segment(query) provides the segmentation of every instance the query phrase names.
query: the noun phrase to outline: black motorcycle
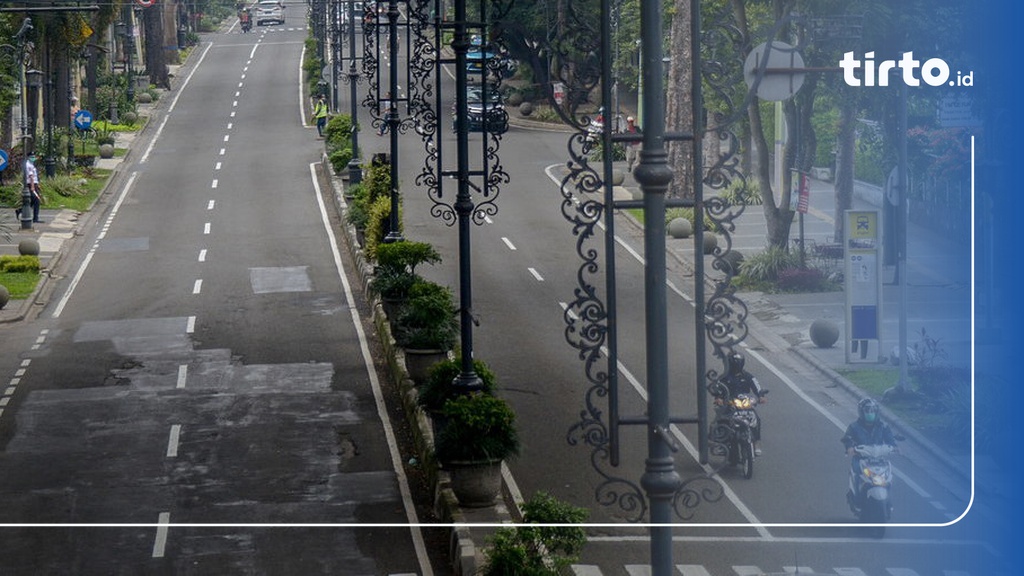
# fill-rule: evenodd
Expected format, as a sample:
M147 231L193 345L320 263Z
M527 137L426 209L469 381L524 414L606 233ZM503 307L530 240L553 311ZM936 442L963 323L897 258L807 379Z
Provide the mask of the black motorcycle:
M720 398L716 400L716 417L711 430L710 440L713 444L711 453L726 457L728 464L742 467L743 477L748 479L752 477L755 456L755 430L758 426L759 417L755 409L761 398L753 394L740 394L731 398Z

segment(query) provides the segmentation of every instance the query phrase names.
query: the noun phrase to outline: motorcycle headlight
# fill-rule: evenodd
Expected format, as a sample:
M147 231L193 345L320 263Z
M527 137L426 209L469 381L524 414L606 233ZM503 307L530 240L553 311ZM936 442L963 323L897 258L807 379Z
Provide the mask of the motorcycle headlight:
M743 395L733 398L731 402L733 407L737 409L749 409L753 404L749 396Z

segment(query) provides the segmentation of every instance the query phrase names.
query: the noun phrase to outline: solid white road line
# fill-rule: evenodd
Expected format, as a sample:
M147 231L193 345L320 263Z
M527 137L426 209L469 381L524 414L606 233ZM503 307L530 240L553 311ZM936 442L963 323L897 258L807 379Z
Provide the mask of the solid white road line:
M433 576L432 568L419 526L418 516L412 502L412 498L400 453L384 400L379 377L376 371L375 364L363 327L357 306L349 305L351 317L359 341L361 353L373 393L377 412L382 422L386 441L394 469L411 534L422 576ZM341 281L347 302L354 303L355 299L348 281L336 238L324 203L316 173L316 163L310 163L309 169L322 222L329 240L336 270Z
M82 264L76 272L65 293L59 301L53 313L53 318L58 318L61 314L82 278L98 248L98 243L92 246L84 259ZM108 228L110 224L116 216L118 211L132 186L138 174L137 170L131 174L121 191L105 222L104 227ZM104 236L106 232L101 232L100 237Z

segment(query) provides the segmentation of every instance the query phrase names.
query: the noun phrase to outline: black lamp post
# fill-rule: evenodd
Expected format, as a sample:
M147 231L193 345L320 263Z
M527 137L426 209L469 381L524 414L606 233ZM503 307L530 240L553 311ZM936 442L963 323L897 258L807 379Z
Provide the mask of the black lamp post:
M35 151L35 144L34 139L39 90L42 86L42 71L32 69L24 72L24 83L23 92L25 99L23 104L22 125L22 150L27 166L29 154ZM32 229L33 211L31 206L32 194L28 181L27 171L23 165L23 184L21 218L21 226L23 230ZM26 111L28 115L28 121L25 123Z
M134 36L133 15L129 7L124 14L125 22L120 22L115 25L115 31L117 35L123 38L123 45L125 53L125 61L127 81L126 93L127 99L131 107L134 108L135 98L135 92L134 69L133 64L135 47L134 46ZM111 121L116 121L116 119L111 119Z
M361 182L360 154L358 140L359 124L357 120L357 85L360 76L357 68L356 43L355 39L356 27L355 0L348 0L349 28L349 66L347 76L350 89L351 140L352 156L348 165L350 184L357 184Z
M27 115L29 104L28 91L27 89L31 71L26 71L26 64L28 53L31 49L31 44L26 37L33 29L31 19L27 17L23 21L21 27L14 37L17 45L0 45L0 47L14 51L18 69L20 112L20 138L23 157L26 164L30 150L29 142L32 138L29 133ZM22 168L22 180L21 229L32 229L31 199L32 195L28 185L27 172L23 163Z
M55 109L55 103L53 81L53 73L50 55L50 45L47 41L46 50L46 60L47 66L51 68L46 75L46 81L44 95L44 128L46 135L46 155L44 159L45 173L48 179L56 176L56 161L53 140L53 116Z
M398 146L399 126L401 122L398 113L398 20L399 14L397 0L389 0L387 16L389 25L388 29L389 77L388 109L386 118L390 141L390 191L391 201L389 219L389 231L383 242L389 243L403 240L399 226Z

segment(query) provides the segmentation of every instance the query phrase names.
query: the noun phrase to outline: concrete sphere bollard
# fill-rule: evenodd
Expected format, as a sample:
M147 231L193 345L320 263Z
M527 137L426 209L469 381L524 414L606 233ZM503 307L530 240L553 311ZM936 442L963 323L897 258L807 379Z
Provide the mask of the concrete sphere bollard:
M819 348L830 348L838 341L839 335L839 329L836 323L830 320L824 319L817 319L810 324L809 335L813 343Z
M152 103L153 100L151 95L147 92L143 92L138 94L137 99L139 103L146 104Z
M620 170L613 170L611 179L613 186L620 186L624 183L625 179L625 173Z
M138 117L135 112L129 111L122 115L121 118L124 123L128 125L134 125L138 121Z
M740 270L744 259L743 253L733 249L722 255L722 259L729 264L731 275L736 276L740 274Z
M6 306L10 299L10 294L8 289L4 286L0 284L0 309L2 309Z
M518 107L519 113L523 116L530 116L534 110L533 104L529 102L524 102Z
M40 245L37 240L29 238L21 240L18 245L19 255L39 256L40 252Z
M114 157L115 149L113 145L109 144L103 144L99 146L99 156L105 159L109 159Z
M716 235L712 233L707 233L703 236L704 248L703 252L706 256L712 254L717 247L718 243L718 240Z
M671 219L668 225L668 234L673 238L688 238L692 235L693 229L691 222L687 219L682 217Z

